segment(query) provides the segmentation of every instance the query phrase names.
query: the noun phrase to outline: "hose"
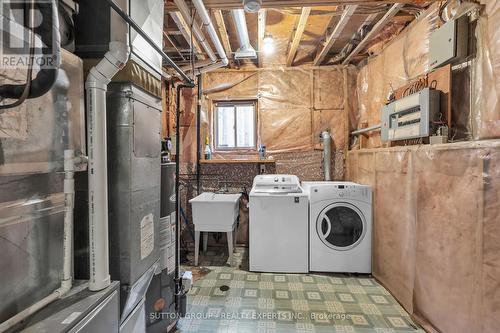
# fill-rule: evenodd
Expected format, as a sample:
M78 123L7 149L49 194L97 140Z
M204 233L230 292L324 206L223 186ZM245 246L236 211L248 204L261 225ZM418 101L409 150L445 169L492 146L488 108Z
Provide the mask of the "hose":
M42 15L43 19L42 24L33 30L32 37L35 33L39 35L43 44L46 46L42 48L42 53L48 60L48 56L55 61L50 67L42 66L35 79L31 79L31 74L28 75L28 79L26 83L20 85L8 84L0 86L0 97L14 99L18 99L18 101L10 105L0 106L1 110L10 107L20 105L24 100L35 98L42 96L51 89L56 80L60 64L60 55L61 51L59 29L58 9L56 0L51 0L51 3L41 2L36 4ZM34 51L34 42L30 48L30 68L29 72L31 73L32 69L33 56L31 55ZM36 0L31 1L32 7Z
M29 45L30 52L28 68L26 76L26 83L23 91L21 95L18 100L10 104L4 105L0 105L0 110L3 110L16 107L22 104L28 97L30 91L32 74L33 70L34 45L35 41L35 33L32 31L30 35ZM35 0L30 0L30 6L28 12L26 16L28 16L27 21L30 22L30 26L34 26L34 15L33 15L35 7ZM2 100L6 98L2 96Z

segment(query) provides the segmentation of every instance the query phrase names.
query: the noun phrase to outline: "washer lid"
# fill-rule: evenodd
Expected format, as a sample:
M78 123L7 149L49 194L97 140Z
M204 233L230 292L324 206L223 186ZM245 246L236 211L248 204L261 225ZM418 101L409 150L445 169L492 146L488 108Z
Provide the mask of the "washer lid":
M361 211L355 206L346 202L336 202L324 208L317 218L316 225L316 230L319 237L325 245L335 250L348 250L357 246L363 239L366 233L367 224Z

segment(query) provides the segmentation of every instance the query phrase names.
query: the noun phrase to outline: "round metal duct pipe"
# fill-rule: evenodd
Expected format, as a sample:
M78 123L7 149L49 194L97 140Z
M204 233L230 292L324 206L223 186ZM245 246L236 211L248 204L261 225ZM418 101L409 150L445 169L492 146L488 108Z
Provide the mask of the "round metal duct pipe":
M262 0L244 0L243 3L244 8L245 12L251 13L255 13L259 11L261 7L262 4Z

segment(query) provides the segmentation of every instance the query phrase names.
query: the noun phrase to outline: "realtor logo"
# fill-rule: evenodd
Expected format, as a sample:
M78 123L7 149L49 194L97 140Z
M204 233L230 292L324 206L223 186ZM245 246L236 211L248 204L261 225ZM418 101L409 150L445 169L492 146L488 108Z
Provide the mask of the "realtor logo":
M53 8L53 2L48 0L37 0L32 8L30 0L2 0L0 7L1 32L0 35L0 67L12 69L28 68L31 60L33 64L34 68L56 68L59 62L58 55L55 51L57 45L60 39L58 28L58 21L56 8ZM32 32L36 33L33 39ZM33 57L30 55L33 51Z

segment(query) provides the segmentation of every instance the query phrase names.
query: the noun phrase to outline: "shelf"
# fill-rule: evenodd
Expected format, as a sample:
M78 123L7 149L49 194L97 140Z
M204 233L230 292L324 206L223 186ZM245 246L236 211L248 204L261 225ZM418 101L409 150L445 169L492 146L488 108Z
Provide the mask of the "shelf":
M276 161L273 159L260 160L256 159L214 159L210 160L200 160L200 164L274 164Z

